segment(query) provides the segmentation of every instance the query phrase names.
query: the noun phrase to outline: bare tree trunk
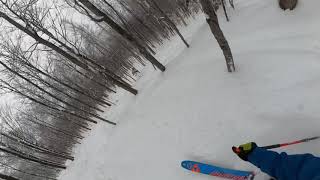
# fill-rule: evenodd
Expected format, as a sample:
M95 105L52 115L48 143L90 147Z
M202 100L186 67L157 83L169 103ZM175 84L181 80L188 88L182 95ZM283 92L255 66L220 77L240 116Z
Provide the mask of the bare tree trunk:
M26 63L25 61L22 61L25 65L33 69L37 72L47 77L64 86L74 91L82 94L89 98L109 106L111 106L111 104L107 102L101 100L86 94L86 93L83 92L78 89L74 88L60 80L37 68L30 63ZM112 90L113 91L111 92L116 92L111 89L109 87L108 90ZM97 108L96 110L98 110ZM99 111L101 111L100 109Z
M86 110L84 110L78 107L67 102L56 96L50 92L49 92L43 88L39 86L33 82L29 79L28 79L7 66L7 65L0 61L0 64L12 73L18 76L22 79L24 80L33 86L38 89L42 92L48 95L54 99L55 99L60 102L64 104L70 106L68 107L72 107L77 110L81 111L85 113L87 113L92 116L105 122L107 122L113 125L115 125L115 123L108 120L99 116L99 115L94 114Z
M72 100L76 101L82 104L83 105L87 106L87 107L95 110L101 112L105 112L100 109L89 104L83 101L82 100L75 97L74 97L68 93L65 92L65 91L58 88L50 83L46 80L38 76L34 75L30 73L25 72L27 75L38 80L40 82L52 89L64 95ZM112 105L108 103L107 105L110 106Z
M279 0L279 6L284 10L288 9L293 10L296 6L298 2L298 0Z
M70 112L65 109L61 109L51 106L40 101L18 90L13 87L8 83L0 79L1 82L7 86L6 88L19 95L28 99L49 109L59 112L68 114L74 117L76 117L89 122L97 124L97 121L93 120L89 118L84 117L73 112ZM113 125L116 125L116 123L113 123Z
M47 129L49 129L47 130L54 133L52 134L55 134L59 136L59 134L63 134L63 136L66 136L70 138L75 138L82 139L85 137L78 135L74 134L70 132L68 132L64 130L60 130L59 128L55 127L52 125L42 121L37 120L37 121L30 119L27 120L33 123L43 127Z
M225 5L225 0L221 0L221 2L223 7L224 13L226 17L226 20L229 21L229 17L228 16Z
M11 148L6 145L7 144L0 143L0 144L5 147L0 147L0 151L13 155L22 159L28 160L34 162L44 165L46 165L55 168L66 169L66 166L55 162L49 161L42 159L39 158L32 155L21 152Z
M171 27L172 27L179 36L180 38L189 49L190 46L183 36L180 32L178 28L176 26L167 15L159 6L154 0L148 0L151 1L153 5L157 8L158 11L162 14L169 25Z
M156 40L161 41L161 39L157 36L156 32L149 27L149 26L144 23L142 19L141 19L134 13L133 12L131 9L126 6L123 2L119 1L119 2L123 8L125 8L139 23L153 36Z
M96 19L93 17L88 13L87 14L92 20L98 23L100 22L104 22L108 24L110 26L123 37L130 42L136 47L138 48L140 53L148 60L159 69L162 71L165 71L165 66L162 65L153 55L149 53L149 51L134 38L129 32L125 30L115 22L106 14L99 9L97 7L87 0L76 0L79 1L83 6L79 5L78 3L77 3L82 9L84 5L88 10L89 10L94 14L99 17L104 17L100 19Z
M47 148L41 147L38 145L36 145L21 138L14 137L10 135L2 133L0 133L2 135L12 140L20 143L27 146L38 150L48 154L51 155L62 158L68 159L73 161L74 159L74 157L70 156L60 152L55 152L54 150L50 150Z
M148 44L146 39L144 38L143 33L142 35L139 31L132 27L129 27L129 23L121 16L120 12L113 7L108 1L104 0L102 1L106 4L107 4L108 8L109 6L117 16L118 18L124 26L125 30L128 31L129 31L130 28L136 33L141 40L142 41L139 41L140 44L144 44L142 45L149 50L152 54L157 54L153 50ZM119 3L121 4L120 1Z
M53 178L37 174L33 173L29 173L18 169L14 167L10 166L0 162L0 165L6 167L15 171L17 171L27 175L30 175L36 177L43 178L51 180L58 180L55 178ZM1 174L0 177L1 179L6 179L2 177L1 176ZM13 180L17 180L16 177L15 179L11 179Z
M0 178L6 180L20 180L14 177L2 174L0 174Z
M30 36L35 40L41 44L42 44L52 49L56 52L64 57L68 60L85 70L88 71L92 72L93 71L86 63L82 62L62 49L54 44L42 38L32 31L23 26L8 16L4 13L0 11L0 17L4 18L5 20ZM122 81L119 80L114 77L107 72L104 72L101 70L98 72L108 77L113 82L118 86L136 95L137 94L137 90L132 88Z
M186 0L186 6L188 9L190 2L190 0Z
M60 113L62 112L54 112L54 113L48 110L44 113L46 113L57 119L65 121L71 121L75 126L79 126L82 129L86 129L84 130L89 131L92 129L90 128L86 125L80 122L74 121L76 120L71 119L68 117L66 117L66 115L61 116Z
M212 32L224 54L228 71L229 72L234 72L235 70L235 68L232 53L228 43L219 25L218 18L210 1L211 0L200 0L201 5L205 14L206 14L207 22L209 25Z
M229 0L229 2L232 8L235 9L234 3L233 0Z

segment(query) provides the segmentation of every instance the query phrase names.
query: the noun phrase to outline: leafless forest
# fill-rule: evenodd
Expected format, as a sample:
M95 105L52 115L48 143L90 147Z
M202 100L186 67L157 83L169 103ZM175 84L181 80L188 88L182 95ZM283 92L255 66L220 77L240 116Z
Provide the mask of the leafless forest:
M155 58L156 48L175 35L180 36L182 42L189 48L188 43L180 32L179 27L187 26L186 19L194 17L200 10L200 4L194 1L172 0L79 0L0 0L0 9L1 37L0 44L0 75L1 97L6 99L1 104L0 114L1 118L0 173L0 178L9 180L22 179L56 179L59 172L66 168L65 161L74 159L72 152L74 145L80 143L84 132L89 131L92 125L98 122L108 123L112 126L117 125L106 117L102 117L98 114L114 104L108 97L121 88L133 94L140 93L132 87L136 79L135 75L138 71L136 65L144 65L151 62L157 70L165 71L165 67L159 59Z
M157 47L176 35L180 37L182 43L189 47L190 45L178 29L187 25L187 19L192 18L199 12L207 14L207 21L224 54L229 73L235 71L233 59L229 46L220 28L215 10L222 5L225 11L225 2L234 8L233 1L207 0L60 0L0 0L0 90L2 101L0 109L0 157L0 178L8 180L24 179L28 180L47 179L56 179L60 171L67 168L65 164L67 160L74 161L72 152L75 144L80 144L84 137L83 133L91 130L92 125L98 122L105 123L115 126L115 122L99 115L114 104L109 97L121 88L135 95L140 92L132 87L136 79L135 74L140 73L136 66L144 66L150 62L156 70L165 71L165 66L155 56ZM296 7L297 1L292 1L290 6L284 0L278 3L284 9ZM224 16L229 20L226 10Z

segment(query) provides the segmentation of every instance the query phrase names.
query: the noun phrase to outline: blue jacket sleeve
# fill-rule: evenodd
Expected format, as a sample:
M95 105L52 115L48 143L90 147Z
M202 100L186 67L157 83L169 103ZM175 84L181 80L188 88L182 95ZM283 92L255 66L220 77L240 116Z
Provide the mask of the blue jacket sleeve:
M258 147L249 155L248 159L251 163L258 167L264 172L277 179L278 180L320 180L320 158L314 156L310 154L296 155L288 155L284 153L279 154L275 152L266 150L262 148Z

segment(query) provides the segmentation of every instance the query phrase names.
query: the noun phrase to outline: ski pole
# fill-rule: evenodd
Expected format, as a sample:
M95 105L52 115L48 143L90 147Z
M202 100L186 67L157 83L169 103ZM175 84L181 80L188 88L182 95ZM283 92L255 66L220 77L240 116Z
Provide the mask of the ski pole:
M279 144L277 144L266 146L261 147L261 148L268 149L273 149L281 147L284 147L288 146L302 143L312 141L318 139L320 139L320 136L316 136L316 137L307 138L291 142ZM233 147L234 152L238 154L239 153L242 151L238 148L236 147Z
M293 145L302 143L312 141L320 138L320 136L316 136L316 137L307 138L291 142L280 144L276 144L262 147L262 148L267 149L272 149L282 147Z

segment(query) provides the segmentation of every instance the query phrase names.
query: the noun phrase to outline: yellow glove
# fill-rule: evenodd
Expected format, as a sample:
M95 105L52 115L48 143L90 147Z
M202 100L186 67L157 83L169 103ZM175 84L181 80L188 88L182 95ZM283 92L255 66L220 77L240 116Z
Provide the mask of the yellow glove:
M251 152L257 147L257 144L253 142L252 142L245 144L241 145L238 147L232 147L233 152L239 156L242 160L247 161L248 161L248 157Z

